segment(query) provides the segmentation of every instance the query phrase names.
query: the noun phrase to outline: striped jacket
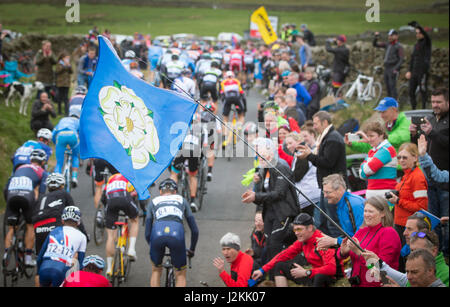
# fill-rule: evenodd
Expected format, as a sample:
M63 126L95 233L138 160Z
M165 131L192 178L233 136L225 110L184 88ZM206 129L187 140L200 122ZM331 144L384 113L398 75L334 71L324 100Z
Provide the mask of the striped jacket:
M384 140L375 148L373 148L369 151L368 156L362 164L361 163L360 174L361 178L368 179L368 190L390 190L395 189L397 172L397 160L395 148L390 144L388 140Z

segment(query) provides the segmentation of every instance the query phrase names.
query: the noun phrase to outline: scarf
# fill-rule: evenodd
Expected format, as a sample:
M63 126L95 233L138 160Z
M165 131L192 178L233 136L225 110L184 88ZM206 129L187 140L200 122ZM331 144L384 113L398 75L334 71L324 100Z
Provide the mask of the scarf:
M318 155L319 149L322 141L328 133L329 131L333 126L331 123L329 126L327 126L318 138L316 142L316 146L314 150L313 149L313 154Z

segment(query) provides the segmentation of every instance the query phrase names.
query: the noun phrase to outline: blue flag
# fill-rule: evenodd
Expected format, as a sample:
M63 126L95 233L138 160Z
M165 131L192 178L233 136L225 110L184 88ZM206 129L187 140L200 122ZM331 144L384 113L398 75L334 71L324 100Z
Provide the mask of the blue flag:
M138 193L140 199L145 199L149 197L148 188L169 165L178 151L183 141L197 107L196 103L174 92L154 87L130 74L121 63L120 59L108 39L98 35L99 45L99 58L96 70L83 104L80 122L80 150L82 159L91 158L99 158L108 161L125 177L132 183Z
M428 222L427 220L425 220L428 224L429 222L430 230L433 230L436 226L440 224L440 218L439 218L436 216L427 211L422 209L423 210L419 210L419 212L426 216L428 218Z

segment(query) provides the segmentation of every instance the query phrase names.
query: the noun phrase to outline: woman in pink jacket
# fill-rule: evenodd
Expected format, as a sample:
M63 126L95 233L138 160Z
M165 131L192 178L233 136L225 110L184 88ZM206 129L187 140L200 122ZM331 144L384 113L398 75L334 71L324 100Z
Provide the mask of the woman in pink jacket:
M359 244L362 249L374 252L386 263L393 268L398 269L401 247L401 243L399 235L393 227L393 218L388 206L387 201L381 196L370 197L365 203L364 214L364 222L353 238L356 243ZM352 242L345 237L338 252L338 258L344 259L350 256L352 265L351 277L348 279L352 286L357 287L379 287L381 284L376 275L373 275L371 269L377 265L376 263L366 262L360 251Z

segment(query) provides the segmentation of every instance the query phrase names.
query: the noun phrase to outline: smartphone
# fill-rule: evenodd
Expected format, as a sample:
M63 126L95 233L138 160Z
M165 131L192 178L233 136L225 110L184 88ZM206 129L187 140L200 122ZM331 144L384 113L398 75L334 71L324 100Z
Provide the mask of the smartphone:
M380 271L380 275L381 283L385 285L390 283L390 281L387 277L387 272L385 271Z
M348 136L348 141L351 142L357 142L361 140L361 137L359 135L351 133L349 133Z

